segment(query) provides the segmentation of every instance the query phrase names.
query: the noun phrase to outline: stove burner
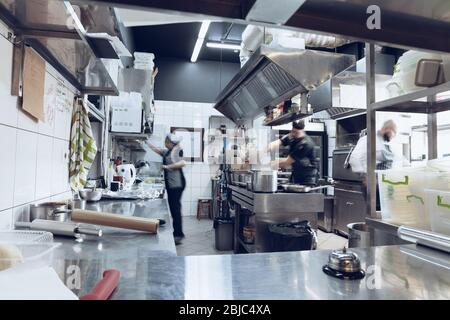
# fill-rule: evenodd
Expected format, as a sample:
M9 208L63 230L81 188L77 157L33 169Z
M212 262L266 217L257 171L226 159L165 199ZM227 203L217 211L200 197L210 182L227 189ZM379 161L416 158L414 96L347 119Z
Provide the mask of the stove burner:
M345 280L357 280L361 279L365 277L365 272L362 270L355 272L343 272L332 269L327 265L324 265L322 269L324 272L326 274L333 277Z

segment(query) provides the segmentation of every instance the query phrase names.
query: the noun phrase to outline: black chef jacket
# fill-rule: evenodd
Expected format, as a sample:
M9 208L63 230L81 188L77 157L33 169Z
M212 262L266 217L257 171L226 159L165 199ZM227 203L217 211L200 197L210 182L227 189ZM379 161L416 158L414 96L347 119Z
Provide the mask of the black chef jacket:
M281 138L282 145L289 146L289 154L295 161L292 166L293 171L291 179L291 182L303 185L314 185L317 183L318 173L318 163L315 150L315 145L311 138L308 136L298 139L291 138L289 134Z

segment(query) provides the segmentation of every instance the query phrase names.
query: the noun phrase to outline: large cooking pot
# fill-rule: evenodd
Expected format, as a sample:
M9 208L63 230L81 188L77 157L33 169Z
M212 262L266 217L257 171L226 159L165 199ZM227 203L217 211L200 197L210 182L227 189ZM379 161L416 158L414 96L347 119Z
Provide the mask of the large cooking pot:
M277 191L278 184L277 180L278 172L274 170L252 170L252 192L272 193Z
M30 221L37 219L49 220L62 221L66 221L70 212L67 204L60 202L45 202L47 203L36 204L30 205Z

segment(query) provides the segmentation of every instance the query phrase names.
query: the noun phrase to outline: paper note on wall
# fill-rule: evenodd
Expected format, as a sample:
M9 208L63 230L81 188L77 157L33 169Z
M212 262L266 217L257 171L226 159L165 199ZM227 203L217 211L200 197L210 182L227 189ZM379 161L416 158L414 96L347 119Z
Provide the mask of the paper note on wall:
M27 47L25 49L23 76L23 101L22 108L32 116L44 122L45 122L44 105L45 79L45 61L35 52L31 48Z

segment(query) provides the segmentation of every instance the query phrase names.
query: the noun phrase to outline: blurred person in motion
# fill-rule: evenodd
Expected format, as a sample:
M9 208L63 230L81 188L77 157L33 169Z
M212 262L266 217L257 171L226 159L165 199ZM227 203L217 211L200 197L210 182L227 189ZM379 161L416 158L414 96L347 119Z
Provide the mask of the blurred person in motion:
M397 134L397 124L392 120L387 120L383 125L381 129L377 131L376 138L376 170L387 170L392 168L396 156L390 144ZM357 143L353 150L351 152L349 159L350 166L353 172L361 174L363 177L363 182L367 187L367 134L366 130L363 130ZM380 198L378 185L377 183L376 198L376 206L377 210L380 210Z
M164 171L165 186L167 191L169 207L173 221L175 243L180 245L182 240L185 236L183 232L182 223L182 206L181 201L182 195L186 187L186 180L182 169L186 166L186 162L183 158L183 150L180 145L181 139L173 134L167 134L165 141L165 149L160 149L147 142L147 144L152 150L163 158L163 163L161 167Z
M270 152L279 150L280 146L285 146L289 147L289 154L287 158L275 160L271 165L273 169L286 169L292 167L291 183L303 185L316 185L318 178L318 153L320 153L320 148L317 147L311 138L307 134L305 130L305 124L304 120L300 120L293 122L291 132L268 145L268 151Z

